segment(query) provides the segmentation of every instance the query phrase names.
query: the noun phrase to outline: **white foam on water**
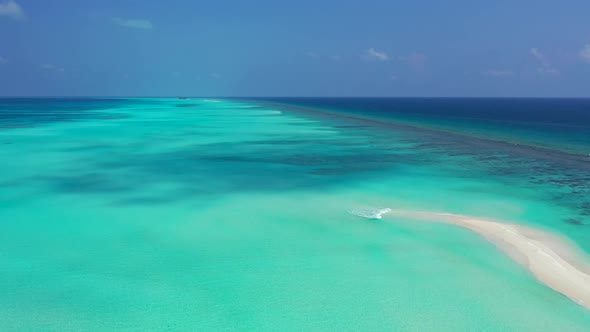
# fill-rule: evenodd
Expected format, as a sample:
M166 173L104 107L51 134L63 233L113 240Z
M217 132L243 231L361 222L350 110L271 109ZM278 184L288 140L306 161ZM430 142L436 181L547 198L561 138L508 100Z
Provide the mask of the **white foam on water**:
M262 110L258 111L250 112L247 114L258 115L281 115L282 113L281 111L277 110Z
M358 209L350 210L349 213L356 216L369 219L377 219L375 220L382 219L383 215L392 211L390 208L367 208L363 209Z

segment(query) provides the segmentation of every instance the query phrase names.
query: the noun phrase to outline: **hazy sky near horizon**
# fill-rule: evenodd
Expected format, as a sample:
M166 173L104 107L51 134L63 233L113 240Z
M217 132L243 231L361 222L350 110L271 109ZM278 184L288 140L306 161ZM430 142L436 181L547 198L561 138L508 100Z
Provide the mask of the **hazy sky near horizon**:
M74 0L0 0L0 96L7 96L179 96L529 96L590 97L590 0L551 1L547 0L447 1L425 0L403 1L387 0L343 1L212 0L206 1L175 0L161 1L118 0L85 1Z

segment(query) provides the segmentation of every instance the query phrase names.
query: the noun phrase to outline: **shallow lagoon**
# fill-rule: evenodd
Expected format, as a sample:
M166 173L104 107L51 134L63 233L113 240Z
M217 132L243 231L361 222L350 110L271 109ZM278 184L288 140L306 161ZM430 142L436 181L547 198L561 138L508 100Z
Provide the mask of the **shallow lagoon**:
M372 222L348 214L354 208L383 207L452 212L507 220L553 230L575 241L583 250L590 252L586 197L590 175L583 166L540 157L527 150L480 143L448 134L273 107L250 101L190 99L143 99L83 100L4 100L0 106L0 217L3 229L0 235L0 326L2 330L103 330L107 329L254 330L484 330L584 331L590 324L590 313L536 281L530 274L477 235L455 227L400 219L395 223ZM33 116L22 117L23 109Z

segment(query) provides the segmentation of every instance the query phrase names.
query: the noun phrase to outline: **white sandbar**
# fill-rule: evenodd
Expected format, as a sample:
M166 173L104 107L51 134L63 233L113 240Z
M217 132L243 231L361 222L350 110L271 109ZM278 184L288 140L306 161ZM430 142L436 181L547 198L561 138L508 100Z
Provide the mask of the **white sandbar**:
M584 262L574 246L567 241L549 233L523 226L509 223L454 214L442 213L407 211L399 211L393 210L387 214L448 223L466 228L481 235L505 252L512 258L530 270L537 279L556 291L561 293L586 308L590 310L590 265Z

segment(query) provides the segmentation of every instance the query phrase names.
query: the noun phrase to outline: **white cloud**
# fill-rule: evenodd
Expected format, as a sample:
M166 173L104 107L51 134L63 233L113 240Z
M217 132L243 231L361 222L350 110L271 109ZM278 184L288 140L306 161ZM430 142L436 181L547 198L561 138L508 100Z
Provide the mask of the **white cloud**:
M590 44L587 44L579 53L580 58L584 61L590 63Z
M540 65L541 66L537 69L539 73L544 74L552 75L556 75L560 74L559 70L553 67L544 54L540 52L537 48L531 48L530 52L531 52L532 56L536 58L538 61Z
M491 69L482 72L482 75L494 77L504 77L513 76L513 72L505 70Z
M153 25L149 20L141 19L130 19L114 18L113 21L117 25L129 28L138 29L149 30L153 29Z
M389 60L389 56L386 52L380 51L378 51L374 48L370 48L365 52L365 57L370 60L386 61Z
M21 6L13 0L9 0L1 2L0 3L0 16L3 16L11 18L17 20L21 20L25 19L25 15L23 10Z
M8 60L5 58L1 56L0 57L0 65L3 64L8 63Z

